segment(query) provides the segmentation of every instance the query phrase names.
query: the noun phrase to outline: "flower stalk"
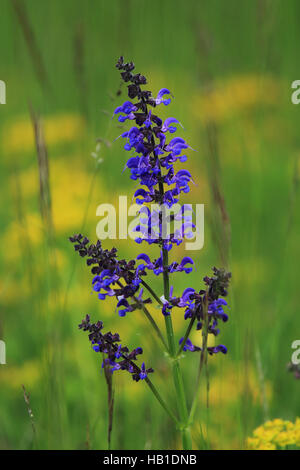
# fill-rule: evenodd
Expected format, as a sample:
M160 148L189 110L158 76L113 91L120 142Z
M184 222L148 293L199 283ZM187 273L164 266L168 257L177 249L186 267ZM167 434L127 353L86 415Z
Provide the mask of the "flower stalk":
M172 364L172 370L174 386L177 400L177 404L182 425L181 433L182 437L183 450L192 450L192 442L190 430L188 426L188 412L184 387L182 374L178 360L176 357L176 349L171 315L165 315L165 321L166 331L168 340L170 356L173 359ZM164 296L167 301L169 301L169 293L170 289L169 285L168 262L168 251L163 248L163 266Z
M87 332L94 351L103 353L102 365L109 375L117 371L127 371L135 382L145 381L162 408L173 421L181 433L183 450L192 450L191 428L198 403L201 375L204 363L207 367L208 355L212 356L220 352L226 355L227 349L223 344L208 348L208 334L219 336L219 321L226 322L228 317L223 308L228 303L224 300L231 275L224 270L213 268L213 277L203 277L205 288L198 291L188 286L180 296L174 296L170 276L179 273L189 274L193 270L194 260L187 255L180 261L169 262L169 252L188 238L192 238L194 228L191 205L178 205L180 193L188 193L193 180L189 171L185 169L175 170L175 164L184 162L188 159L182 152L192 148L180 137L176 137L167 142L167 136L176 132L179 121L171 116L163 121L154 112L159 105L170 105L172 93L166 88L162 88L154 99L151 92L140 87L148 82L145 76L133 72L135 68L133 62L125 63L122 56L117 63L123 81L128 84L128 96L130 100L117 107L114 112L120 123L134 121L134 125L120 136L127 141L123 148L132 154L125 164L131 179L139 182L141 186L134 193L135 202L141 206L139 224L135 227L136 243L158 244L159 258L153 259L146 253L139 253L137 257L128 261L120 258L116 248L104 249L100 241L91 245L88 239L80 234L69 237L75 249L86 261L93 275L92 287L101 302L111 296L117 299L116 310L120 317L134 317L133 311L142 310L170 359L179 419L148 377L155 371L152 367L146 368L145 363L138 365L138 357L144 353L140 346L131 351L122 344L118 333L103 333L103 322L91 323L88 314L78 327ZM189 412L180 361L184 351L199 353L199 363L194 398ZM190 321L183 337L177 342L174 334L172 317L174 307L184 310L184 320ZM146 306L154 301L158 303L165 322L165 335L160 329L156 320ZM159 297L145 277L151 275L162 276L163 296ZM189 338L195 325L197 330L202 330L202 347L194 345Z
M207 351L208 329L208 311L207 294L205 297L203 312L203 317L202 340L202 349L200 353L199 365L198 369L194 395L189 416L189 421L191 424L193 423L196 410L199 401L200 387L200 382L202 370L204 365L207 361Z

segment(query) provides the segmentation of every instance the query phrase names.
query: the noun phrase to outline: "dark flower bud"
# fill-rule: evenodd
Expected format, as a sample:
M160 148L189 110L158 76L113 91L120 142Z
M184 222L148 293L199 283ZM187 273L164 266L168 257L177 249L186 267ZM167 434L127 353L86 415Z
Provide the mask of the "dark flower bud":
M151 91L148 91L146 90L141 92L141 96L146 100L148 100L151 96L152 95Z
M141 113L135 113L135 116L137 125L142 126L145 121L147 116L145 115L147 114Z
M134 70L135 66L133 62L131 62L126 64L125 63L124 69L128 72L132 72L130 71Z
M206 276L203 280L208 287L208 294L210 300L216 300L219 296L223 296L223 297L227 296L227 290L231 277L231 273L224 270L226 269L217 269L215 266L213 269L214 276L210 277Z
M133 83L137 84L135 85L140 85L148 83L147 82L146 77L142 75L139 73L135 75L132 78Z
M134 84L128 86L128 94L129 98L133 99L139 94L140 90L138 86Z
M118 60L116 66L116 68L120 69L118 70L123 69L124 59L124 58L122 55Z
M156 107L156 102L153 98L149 98L147 101L147 105L148 104L153 107Z
M162 125L162 121L158 116L154 115L153 116L152 114L151 119L158 127L159 131L161 130L160 128Z
M126 71L121 73L122 79L126 82L130 81L132 78L132 74L129 72Z
M103 324L100 320L96 324L90 323L90 316L87 314L85 318L79 326L79 328L90 333L88 336L93 348L95 352L100 352L107 355L103 361L102 366L106 365L111 373L118 370L126 370L130 373L133 380L136 381L142 380L147 378L147 374L155 371L152 368L146 369L144 362L140 369L134 361L137 361L137 356L143 353L142 347L138 347L130 352L129 351L128 347L117 344L121 341L118 333L113 334L110 332L103 334L101 330L103 329ZM116 361L120 358L119 362Z

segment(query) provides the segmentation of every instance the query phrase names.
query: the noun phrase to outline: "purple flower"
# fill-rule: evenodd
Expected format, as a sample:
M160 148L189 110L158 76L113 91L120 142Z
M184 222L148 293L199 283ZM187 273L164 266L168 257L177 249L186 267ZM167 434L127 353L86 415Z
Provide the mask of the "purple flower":
M145 364L144 362L141 367L141 370L139 374L139 378L142 380L146 379L148 375L148 373L153 372L153 369L152 368L146 369Z
M117 308L121 307L125 307L123 309L119 309L118 312L119 316L123 317L127 315L125 314L132 311L132 308L129 303L125 298L121 298L118 303L117 306Z
M155 371L151 368L145 369L145 363L139 368L135 361L137 360L137 356L142 354L143 352L142 348L138 347L130 352L128 348L121 345L120 342L120 338L118 334L113 334L109 332L104 334L102 333L103 323L101 322L94 324L90 322L90 316L88 314L79 326L81 330L89 332L89 339L95 352L100 352L105 356L102 365L108 367L111 373L121 370L126 370L130 373L133 380L136 381L142 380L146 378L148 374Z
M192 272L192 267L186 267L187 264L194 264L194 262L191 257L184 257L179 265L176 262L174 265L171 269L170 272L180 272L185 271L183 272L188 273Z
M115 109L114 115L118 115L118 122L133 121L131 128L120 136L124 141L124 149L131 153L125 165L131 179L138 184L134 196L137 204L141 206L139 223L135 227L137 243L157 244L160 251L157 258L151 259L149 255L142 252L133 260L127 261L119 257L116 247L109 250L103 248L100 241L95 244L90 244L88 239L80 234L69 238L80 256L85 257L93 275L92 288L100 300L104 300L108 297L116 297L116 310L121 318L138 309L146 309L145 304L151 302L151 298L143 298L144 293L141 285L148 286L142 278L152 273L157 276L163 275L164 281L170 274L184 272L188 274L193 270L194 262L191 257L185 255L181 261L167 261L169 252L193 234L190 230L194 228L192 206L186 205L174 210L182 195L189 192L193 179L189 170L174 166L187 161L186 151L193 148L180 136L173 137L180 123L175 117L169 117L163 120L155 114L158 104L170 105L170 89L162 88L154 98L151 91L141 88L148 82L143 75L134 73L135 65L131 62L126 64L121 56L116 65L120 71L122 79L127 85L129 99ZM184 318L190 321L189 328L204 329L208 334L219 335L219 321L227 322L228 316L224 310L227 305L226 298L230 275L225 270L213 268L213 276L204 278L205 288L198 291L191 287L186 288L180 297L175 296L171 286L168 298L162 297L160 301L155 293L148 287L153 297L161 303L161 311L164 316L171 315L173 307L184 309ZM122 345L118 334L102 333L103 323L91 324L88 315L79 327L88 332L93 349L105 356L102 365L108 367L111 372L125 370L131 374L133 380L138 381L147 379L148 374L154 372L152 368L146 369L145 363L139 368L136 363L137 357L144 351L139 347L130 352L127 347ZM207 347L208 354L227 353L226 347L221 344L214 347ZM182 350L194 352L202 350L187 338ZM156 205L156 209L151 212L148 206L151 202ZM183 338L178 342L182 344Z
M184 345L183 350L183 351L187 351L188 350L192 352L200 351L202 349L198 347L194 345L193 345L190 339L187 339ZM182 343L184 338L183 337L179 340L179 344L181 344Z
M119 122L123 122L128 119L132 120L136 118L135 117L134 112L138 110L137 109L130 101L127 101L120 106L115 109L114 114L118 114L122 113L126 115L124 116L119 116L118 120Z
M138 255L136 259L139 260L143 260L145 264L139 265L138 268L139 269L143 268L142 269L146 268L149 269L153 269L154 267L153 263L150 260L150 258L147 254L143 253L142 253Z
M165 105L166 105L170 104L171 100L170 98L166 99L163 98L164 96L169 95L171 94L169 90L165 88L162 88L158 93L155 101L156 103L156 105L158 105L162 103Z
M141 188L140 188L135 192L134 196L136 199L136 203L141 205L145 203L150 202L154 199L153 198L150 193L145 190ZM138 196L141 196L141 198L138 198Z
M179 137L175 137L177 138L173 138L170 142L165 148L165 149L167 152L171 152L171 156L176 156L180 155L183 149L185 149L189 148L189 146L185 141L185 140Z
M223 306L227 306L227 302L224 299L220 298L216 300L209 304L208 309L208 314L213 316L218 319L222 319L224 323L225 322L228 320L228 315L224 313Z
M99 300L105 300L107 296L111 297L115 296L118 300L117 307L120 316L125 316L127 312L132 312L141 306L141 304L151 302L151 298L142 299L142 289L138 297L138 303L133 298L139 289L142 276L147 275L144 270L135 266L135 259L128 262L124 260L118 260L117 255L117 251L114 247L111 251L103 250L99 239L96 245L90 244L88 239L79 234L70 238L70 242L75 243L75 250L79 252L80 256L87 257L87 264L93 268L91 270L94 275L92 282L93 290L98 293Z
M222 352L223 354L227 354L227 348L223 345L219 345L215 347L208 347L207 349L209 354L211 355L215 354L219 352Z
M180 124L178 120L175 118L170 117L165 120L161 129L162 132L168 132L172 133L176 132L177 128L175 126L171 126L171 124L175 123L179 123Z

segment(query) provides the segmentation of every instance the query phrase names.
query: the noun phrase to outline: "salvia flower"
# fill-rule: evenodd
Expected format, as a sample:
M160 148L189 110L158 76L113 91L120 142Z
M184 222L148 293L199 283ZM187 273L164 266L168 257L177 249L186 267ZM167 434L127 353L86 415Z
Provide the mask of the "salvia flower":
M193 344L192 343L190 339L187 339L183 347L183 351L187 351L188 350L192 352L199 351L201 351L201 348L198 347ZM179 344L183 344L182 343L184 339L183 337L179 340Z
M186 155L182 155L182 151L190 147L182 137L174 137L167 143L166 133L173 134L178 130L176 124L181 125L176 117L170 117L162 121L150 108L155 108L160 104L169 105L172 94L168 88L162 88L154 99L150 91L142 90L141 85L148 83L143 75L143 81L140 74L133 75L134 63L124 63L122 56L118 61L116 66L121 72L121 77L128 85L128 97L134 101L124 103L116 108L115 113L121 113L125 114L122 119L126 120L130 115L130 120L136 121L132 127L120 136L126 140L124 148L129 151L134 151L134 155L127 160L126 166L130 171L130 177L135 180L139 180L141 187L136 190L134 194L136 203L143 206L153 202L171 208L178 202L180 193L189 193L192 176L188 170L182 169L176 172L173 165L177 160L183 163L187 159ZM161 220L154 221L153 215L148 213L148 223L146 228L136 227L140 234L136 239L136 243L140 243L145 240L149 243L158 243L162 248L170 250L173 244L179 245L186 233L177 229L176 234L171 234L167 237L163 236L163 225ZM162 168L168 170L167 174L163 175ZM189 228L194 228L193 224L189 224ZM166 184L166 191L162 188ZM150 233L156 237L151 238ZM180 240L180 231L182 236Z
M196 325L196 330L202 330L204 322L204 309L207 310L208 321L207 330L208 334L212 334L217 337L220 332L219 325L219 321L228 322L228 315L224 310L227 306L227 302L220 295L226 296L230 277L231 275L223 270L219 270L213 267L214 276L203 278L208 289L196 292L194 288L189 287L184 290L181 297L175 297L170 294L169 300L165 302L162 308L164 315L169 314L173 307L184 308L184 319L197 320ZM227 348L221 344L215 347L208 347L207 350L210 355L220 352L227 354ZM183 351L201 351L201 349L193 345L188 338L183 346ZM182 344L184 338L181 338L178 344Z
M146 304L151 302L150 298L143 299L143 290L140 286L142 276L147 274L140 268L136 266L136 260L127 261L118 258L116 249L106 250L103 249L99 239L96 244L90 244L88 239L79 234L69 238L74 245L75 251L78 251L81 257L87 257L86 265L92 266L91 271L94 276L92 280L92 290L97 293L100 300L104 300L108 297L116 297L118 301L117 304L117 309L120 316L124 316L128 313L140 308L142 304Z
M157 255L153 259L143 250L132 260L121 259L116 248L104 249L99 239L95 245L80 233L69 238L75 249L86 261L93 275L92 288L101 302L111 296L116 299L116 311L120 317L130 317L135 310L140 309L146 313L168 352L175 358L176 354L174 340L167 328L168 345L154 320L144 306L153 301L145 295L145 287L159 304L166 323L171 322L171 316L177 308L184 310L184 319L191 322L186 334L179 342L183 351L194 352L201 352L202 348L193 344L189 337L192 327L217 337L220 332L220 324L228 321L226 296L231 274L224 270L213 268L213 276L204 278L205 288L198 291L191 287L187 287L180 297L174 296L173 287L169 288L169 276L179 273L190 274L195 266L194 260L189 256L169 262L169 251L183 242L184 238L191 238L196 227L193 223L193 212L191 206L187 204L182 207L179 203L181 196L189 192L194 182L192 175L188 169L176 166L187 162L187 152L193 150L183 137L175 135L182 125L176 117L168 117L162 120L157 114L158 105L168 106L171 102L172 92L167 88L162 88L153 97L151 91L142 88L148 82L144 75L134 72L135 66L133 62L125 63L124 58L120 56L116 66L127 86L128 98L115 109L113 115L120 123L128 126L119 137L123 140L124 149L127 153L127 161L121 165L137 186L133 196L140 209L140 218L135 228L137 244L145 243L158 245ZM88 315L78 327L88 332L93 349L105 356L101 365L112 372L126 369L134 381L146 380L149 386L148 374L153 372L153 368L147 368L144 361L140 368L135 361L144 351L139 347L131 351L122 344L118 334L103 333L103 322L92 324ZM144 279L148 274L163 277L165 297L159 297L146 283ZM220 344L213 347L206 347L208 354L227 353L226 345ZM150 210L149 204L156 206ZM178 367L174 374L179 374Z
M95 352L99 352L103 353L104 357L102 364L102 367L107 366L111 373L118 370L125 370L129 372L133 380L137 382L147 378L148 374L154 372L152 368L146 369L144 362L140 369L135 361L137 360L137 356L142 354L143 350L139 347L129 352L129 349L119 344L121 340L118 334L113 334L110 332L106 333L102 333L103 325L101 321L95 324L90 322L90 316L88 314L79 326L81 330L89 332L89 339Z

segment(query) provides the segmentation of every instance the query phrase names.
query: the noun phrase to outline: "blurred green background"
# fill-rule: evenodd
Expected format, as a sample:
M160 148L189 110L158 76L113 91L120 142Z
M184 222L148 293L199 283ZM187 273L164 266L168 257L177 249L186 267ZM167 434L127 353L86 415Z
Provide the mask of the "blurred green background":
M87 337L76 327L87 312L94 320L103 319L106 328L120 333L123 342L133 347L143 345L146 364L154 367L153 381L172 405L176 399L169 385L171 378L168 364L141 313L137 312L119 319L113 301L102 303L91 292L91 276L84 262L73 251L67 236L82 231L92 240L96 240L96 207L103 202L118 203L118 194L133 194L135 184L123 170L127 157L120 140L113 142L121 132L116 120L110 120L114 108L126 99L125 88L121 86L115 63L120 54L135 62L137 71L147 75L150 89L156 94L161 87L168 87L176 97L170 106L161 110L163 116L176 116L185 128L181 134L197 152L191 152L185 167L192 172L196 183L185 202L205 203L205 244L203 250L187 253L196 259L197 269L193 274L173 276L172 281L178 295L187 286L202 288L202 279L214 265L228 267L233 274L230 296L230 320L222 329L220 341L228 346L228 356L216 356L210 359L210 408L206 410L206 386L204 381L199 398L200 405L193 431L195 448L244 449L246 437L268 418L295 419L300 414L299 383L286 368L292 354L291 343L299 338L300 220L299 205L300 139L299 128L300 108L291 103L291 82L300 78L298 57L300 4L297 0L205 0L173 1L117 0L113 1L71 0L0 0L0 79L7 83L7 105L0 105L0 179L1 189L0 222L0 338L6 342L8 364L0 366L0 448L106 449L107 391L100 365L102 359L91 350ZM122 449L153 449L180 448L180 440L144 383L133 383L125 373L115 374L115 411L112 447ZM33 115L40 115L49 161L51 211L42 217L38 159L34 136ZM181 361L189 402L192 397L198 361L196 355L187 354ZM122 257L136 257L141 247L133 242L116 241ZM173 313L178 339L185 326L181 310ZM34 417L34 433L23 394L22 383L30 395L30 404ZM93 157L97 138L101 138L100 164ZM161 312L152 305L151 312L161 323ZM162 294L159 279L148 278ZM49 216L53 221L53 234L49 235ZM104 245L110 249L115 242L106 239ZM183 247L171 257L183 257Z

